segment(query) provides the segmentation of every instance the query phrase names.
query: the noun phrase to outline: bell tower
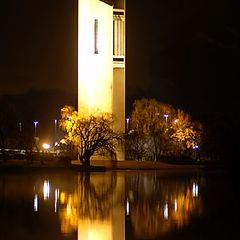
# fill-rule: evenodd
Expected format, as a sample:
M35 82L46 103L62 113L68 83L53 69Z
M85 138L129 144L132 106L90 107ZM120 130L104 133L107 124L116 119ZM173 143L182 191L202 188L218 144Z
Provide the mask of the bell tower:
M116 117L115 130L125 132L125 36L125 0L78 0L78 112L83 112L89 114L93 114L97 112L106 112L111 113ZM117 160L124 159L124 150L119 148L117 154Z

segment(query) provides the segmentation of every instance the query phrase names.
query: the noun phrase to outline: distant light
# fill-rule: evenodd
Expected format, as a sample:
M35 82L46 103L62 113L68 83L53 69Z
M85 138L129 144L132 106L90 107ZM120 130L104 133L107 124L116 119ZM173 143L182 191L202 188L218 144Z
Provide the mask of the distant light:
M168 114L164 114L163 117L165 118L166 122L166 124L169 116Z
M127 132L129 130L129 126L130 118L128 118L130 117L126 118L126 122L127 126L126 125Z
M127 198L126 207L126 214L129 215L129 206L130 208L129 204L129 200Z
M49 199L50 193L50 185L48 180L45 180L43 186L43 194L44 200Z
M175 198L174 205L174 210L176 213L177 209L177 200Z
M55 189L55 196L54 209L55 214L57 212L57 208L59 196L59 189Z
M174 121L175 125L179 120L177 119L175 119Z
M39 122L38 121L34 121L34 132L36 138L37 136L37 126ZM37 139L34 140L37 141Z
M163 210L164 219L168 219L168 205L167 202L164 206L164 212Z
M193 148L194 149L199 149L199 146L198 145L194 145Z
M63 204L64 204L66 200L66 196L64 192L61 192L60 195L60 203Z
M43 143L42 146L44 149L49 149L51 147L50 144L46 143Z
M192 193L193 197L198 197L198 184L194 183L193 184Z
M39 195L35 194L34 199L34 204L33 202L34 206L34 212L37 212L38 210L38 196Z
M66 211L68 216L71 216L72 210L71 204L69 202L67 205Z
M21 133L22 129L22 124L23 123L19 122L19 130Z
M54 212L57 213L57 200L55 200L54 205Z
M55 199L59 199L59 189L57 189L59 188L55 189Z
M34 121L35 128L37 126L38 122L39 121Z

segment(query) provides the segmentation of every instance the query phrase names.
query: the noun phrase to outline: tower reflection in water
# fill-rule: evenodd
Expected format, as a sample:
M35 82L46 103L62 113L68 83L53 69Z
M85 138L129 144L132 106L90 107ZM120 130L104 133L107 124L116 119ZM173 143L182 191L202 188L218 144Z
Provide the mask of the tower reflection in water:
M71 184L71 191L68 187L60 186L51 189L51 183L47 179L43 183L43 199L53 202L53 209L58 215L60 221L62 234L69 236L77 236L78 240L82 239L89 240L125 240L125 224L130 224L132 233L136 238L143 239L153 238L169 232L183 227L187 225L193 216L201 215L202 207L200 180L193 177L176 179L166 177L156 174L136 174L114 173L108 172L104 173L80 174ZM35 193L33 202L34 206L34 211L38 211L38 205L41 199L39 197L40 193Z

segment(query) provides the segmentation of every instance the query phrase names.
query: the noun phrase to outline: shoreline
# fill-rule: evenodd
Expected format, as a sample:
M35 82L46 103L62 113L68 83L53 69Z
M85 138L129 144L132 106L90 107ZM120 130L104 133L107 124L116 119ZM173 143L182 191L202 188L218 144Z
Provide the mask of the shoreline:
M0 161L0 172L4 172L37 171L64 171L93 172L116 171L124 171L133 170L137 171L139 170L154 171L154 170L158 171L162 170L163 171L184 171L191 172L203 170L227 170L224 166L218 165L210 165L210 166L202 164L170 164L161 162L141 161L120 161L98 160L91 160L91 164L89 168L87 168L84 166L80 165L79 161L73 161L69 164L61 163L56 161L51 163L50 161L42 163L38 161L34 161L31 163L25 160L9 160L5 162Z

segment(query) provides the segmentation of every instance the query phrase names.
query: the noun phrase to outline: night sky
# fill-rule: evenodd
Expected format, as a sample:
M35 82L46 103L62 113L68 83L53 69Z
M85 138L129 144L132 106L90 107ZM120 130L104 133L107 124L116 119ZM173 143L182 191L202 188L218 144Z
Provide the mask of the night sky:
M230 118L240 118L237 102L238 98L238 89L237 84L240 76L239 63L240 44L239 7L233 0L203 0L199 1L185 0L127 0L127 54L126 58L127 66L126 93L127 115L134 99L145 97L154 97L160 101L183 109L195 116L200 118L205 115L221 114L230 116ZM2 0L0 10L0 94L15 94L24 93L32 89L38 90L47 89L61 89L72 95L77 96L77 0Z
M72 93L76 90L77 72L76 74L77 58L77 0L43 0L39 1L35 0L11 0L13 1L4 0L4 3L1 3L0 14L1 19L0 22L1 35L0 46L0 93L21 93L33 88L37 89L56 88L65 89Z

